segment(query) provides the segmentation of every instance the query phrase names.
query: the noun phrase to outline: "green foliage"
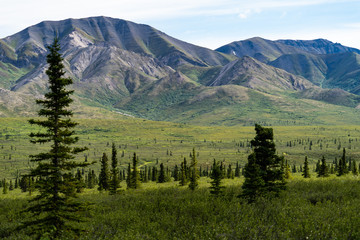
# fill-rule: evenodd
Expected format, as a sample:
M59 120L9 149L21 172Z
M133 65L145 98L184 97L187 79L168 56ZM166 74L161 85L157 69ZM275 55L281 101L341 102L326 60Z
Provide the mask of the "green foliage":
M321 160L321 164L318 172L318 177L329 177L329 171L328 166L327 166L325 157L323 156Z
M195 190L198 186L198 180L200 176L199 175L199 171L197 167L198 161L197 163L195 148L194 147L192 153L191 158L192 159L191 164L189 168L189 172L190 176L189 181L190 179L189 187L191 190Z
M101 191L105 190L105 191L109 190L110 180L109 164L108 163L109 161L107 156L106 153L103 153L103 155L101 159L101 168L99 176L99 185L98 190Z
M189 181L189 167L187 166L187 162L185 157L184 159L180 166L181 166L180 169L180 180L179 185L181 186L185 186Z
M311 177L310 172L308 160L307 156L305 156L303 171L302 176L305 178L309 178Z
M117 156L117 152L116 148L115 143L112 143L112 148L111 169L111 178L109 188L109 193L112 194L112 195L117 193L117 189L119 188L120 184L119 176L118 163Z
M93 213L95 217L89 222L79 224L86 230L78 239L157 239L161 240L174 239L297 239L360 239L360 221L355 221L358 217L358 207L360 203L360 186L357 179L349 175L340 179L335 177L305 179L299 176L288 182L287 189L277 199L266 199L250 204L236 197L240 194L240 183L237 178L233 180L224 179L223 197L214 198L210 192L208 178L200 178L198 191L189 191L184 188L176 187L177 183L156 184L151 182L144 184L140 191L125 191L122 195L109 196L105 194L99 194L96 190L83 193L79 195L81 200L95 202ZM18 190L14 190L8 194L0 196L0 238L6 240L32 240L24 231L11 231L27 213L20 213L15 209L20 209L27 205L26 196ZM63 239L74 239L70 237Z
M164 167L163 163L160 164L160 169L159 176L157 181L158 183L162 183L166 182L165 170Z
M215 158L212 166L212 170L210 176L210 177L212 180L211 182L210 193L216 195L216 196L221 195L224 187L223 187L221 182L223 178L223 174L221 169L220 166L219 162L216 162Z
M73 160L75 154L82 152L86 148L73 147L69 147L78 141L78 137L73 137L74 131L70 130L78 124L71 120L72 112L66 108L74 101L70 97L73 91L64 88L72 83L72 79L62 77L65 73L60 52L60 46L57 38L55 38L54 43L48 48L50 52L47 58L49 66L46 72L49 78L49 92L45 94L45 99L35 101L44 107L37 112L40 117L46 117L46 119L33 119L29 120L30 124L39 126L46 129L46 132L30 133L31 143L37 143L42 144L51 143L50 150L46 152L30 155L31 161L38 163L37 167L31 170L30 175L38 178L36 185L38 193L31 201L31 205L26 211L32 213L34 217L23 223L23 228L30 228L30 234L40 237L45 236L53 239L58 238L65 232L72 232L79 233L79 229L70 223L82 221L81 213L86 209L84 204L74 200L76 196L75 192L77 183L71 172L74 169L87 166L87 163L79 163Z
M285 189L284 173L280 165L283 159L275 154L276 152L275 144L273 140L273 128L264 128L256 123L255 126L256 136L251 142L254 151L248 157L248 162L245 166L244 177L245 175L245 181L242 187L243 191L242 196L252 202L258 198L273 195L278 196L281 190Z
M136 189L140 188L141 184L140 180L140 176L138 168L138 161L136 153L134 152L132 161L132 165L131 172L129 172L128 177L129 175L129 180L128 188L132 189ZM130 168L130 165L129 166Z
M340 176L344 175L348 173L348 167L346 161L346 151L344 147L343 150L343 154L340 160L339 161L338 171L337 175Z

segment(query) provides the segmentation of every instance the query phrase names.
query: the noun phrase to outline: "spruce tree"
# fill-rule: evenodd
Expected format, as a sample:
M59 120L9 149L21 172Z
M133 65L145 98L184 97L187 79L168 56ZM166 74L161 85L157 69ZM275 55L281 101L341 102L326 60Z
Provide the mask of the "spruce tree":
M8 185L6 181L6 179L4 179L3 182L2 187L3 185L3 194L7 194L8 192Z
M117 166L118 164L117 156L117 152L115 144L116 143L112 143L112 148L111 167L111 179L109 189L110 190L109 193L112 194L116 194L119 187L120 182L119 179L119 171Z
M346 162L346 151L344 147L343 150L343 154L340 160L339 159L338 174L336 175L340 176L344 175L348 173L348 168Z
M291 171L290 169L290 165L288 164L288 160L286 160L285 163L284 174L284 178L287 179L292 179Z
M197 161L196 157L195 148L193 148L192 157L191 165L190 166L190 180L189 187L191 190L195 190L198 186L199 173L198 170L197 165Z
M76 181L70 172L79 167L86 167L88 163L80 163L74 160L76 154L86 150L86 148L70 147L78 141L78 137L73 137L74 133L73 128L78 124L71 120L73 113L68 108L73 101L69 96L74 92L71 90L66 90L66 86L72 84L72 79L63 77L65 73L60 52L60 46L58 38L55 38L54 43L48 47L49 53L47 56L48 69L45 71L49 79L49 92L45 94L45 98L35 102L43 107L39 110L38 115L46 119L30 119L29 123L46 129L45 132L30 133L31 143L37 143L42 144L51 143L49 151L30 156L32 162L38 162L37 167L31 170L30 176L39 178L36 184L39 193L29 202L33 203L27 210L35 216L23 224L24 227L29 227L31 230L30 234L33 234L40 238L43 234L50 238L59 238L63 232L74 232L78 233L79 231L72 222L78 222L82 220L80 213L85 210L85 205L75 200Z
M353 167L352 165L352 172L354 176L355 176L359 175L358 168L355 160L353 160L352 163Z
M216 195L216 196L221 195L222 191L224 187L222 186L221 185L221 181L223 177L222 172L222 171L218 162L214 159L214 161L211 172L210 177L212 180L211 182L210 193Z
M235 173L235 177L240 177L240 167L238 161L236 164Z
M302 176L305 178L310 178L310 172L308 163L308 159L306 155L305 158L303 170Z
M180 168L180 180L179 185L181 186L185 186L188 182L188 173L187 175L188 170L186 158L183 159L185 160L181 163Z
M101 168L99 176L99 181L98 186L99 184L98 190L101 191L105 190L105 191L109 190L109 183L110 181L109 176L110 178L108 162L109 161L107 156L106 153L103 153L103 155L100 162L101 162Z
M130 188L136 189L140 188L140 177L139 172L137 167L138 163L138 159L137 158L136 153L134 153L133 158L133 165L131 170L130 181Z
M256 123L255 125L256 136L251 142L253 152L248 157L248 163L246 164L244 173L245 181L242 187L243 191L242 196L246 198L250 202L255 201L258 197L273 196L278 196L281 190L285 190L285 183L283 170L281 165L283 158L276 155L276 151L275 144L273 140L273 128L264 128Z
M165 172L163 163L161 163L160 166L160 171L158 179L157 183L158 181L158 183L162 183L166 182Z
M176 164L174 168L173 175L174 181L178 181L179 179L179 172L178 167Z
M328 177L329 175L329 171L328 166L327 166L325 157L323 156L321 160L320 168L319 169L318 173L318 177Z

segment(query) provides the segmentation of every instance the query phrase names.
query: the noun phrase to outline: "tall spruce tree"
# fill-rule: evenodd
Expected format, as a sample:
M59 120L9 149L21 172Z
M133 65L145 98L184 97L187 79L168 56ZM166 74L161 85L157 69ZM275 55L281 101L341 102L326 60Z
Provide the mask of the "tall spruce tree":
M222 191L224 187L220 185L223 178L223 173L218 162L217 163L215 159L214 160L210 177L212 180L211 182L210 193L216 195L216 196L221 195Z
M111 178L109 186L109 193L113 195L114 194L116 194L117 190L119 187L119 182L120 184L119 177L118 163L117 156L117 152L116 148L115 143L112 143L112 148L111 167Z
M192 157L192 159L190 167L190 180L189 187L191 190L195 190L198 187L199 171L197 167L197 162L195 148L193 148Z
M130 181L130 186L129 188L137 189L140 188L140 176L137 165L138 165L138 159L136 154L134 151L133 160L133 165L131 170Z
M271 196L278 196L281 190L285 190L285 183L283 169L281 165L283 158L276 155L276 151L275 144L273 140L273 128L264 128L256 123L255 125L256 136L251 142L253 152L248 157L248 162L245 167L244 173L245 181L242 187L243 191L241 196L245 198L250 202L256 201L255 200L260 197Z
M308 159L306 155L305 157L303 171L302 176L305 178L310 178L310 172L308 163Z
M180 166L180 180L179 185L181 186L185 186L188 182L188 170L186 158L184 158L184 159Z
M340 160L339 161L338 172L337 176L341 176L346 174L348 173L348 169L346 161L346 151L344 147L343 150L343 154Z
M101 162L101 167L99 177L98 190L101 191L105 190L105 191L109 190L110 180L109 165L108 163L109 161L107 156L106 153L103 153L103 155L100 162Z
M75 201L76 195L75 191L77 182L76 179L72 176L71 171L79 167L86 167L88 163L81 163L74 160L76 154L85 150L87 148L70 147L78 141L78 137L74 137L74 132L72 129L78 124L71 120L73 113L68 108L73 101L69 96L74 92L71 90L66 90L66 86L72 84L72 78L64 78L64 66L62 63L63 58L60 53L60 46L58 38L55 38L54 43L48 47L49 53L47 56L48 69L45 71L49 79L49 92L45 94L45 98L35 102L43 107L39 110L38 115L46 119L30 119L29 123L46 129L45 132L30 133L31 143L37 143L42 144L51 143L49 151L30 156L32 162L38 162L37 167L31 170L30 176L38 178L36 185L39 192L30 202L33 204L26 210L33 214L33 218L24 223L24 227L29 227L31 230L30 234L37 235L39 239L43 234L52 239L58 238L65 232L74 232L78 233L79 231L72 222L78 222L82 220L80 213L86 209L85 204Z
M318 177L328 177L329 175L329 171L328 166L327 166L325 157L323 156L321 160L320 168L319 169L318 173Z
M158 180L157 182L160 183L165 183L166 181L165 171L163 163L161 163L160 166L160 170Z

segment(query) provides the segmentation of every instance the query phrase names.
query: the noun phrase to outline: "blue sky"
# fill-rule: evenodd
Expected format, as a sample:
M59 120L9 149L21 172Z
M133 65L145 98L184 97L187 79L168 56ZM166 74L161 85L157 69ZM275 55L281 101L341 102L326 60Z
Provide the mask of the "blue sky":
M60 20L68 18L80 18L94 16L106 16L123 19L150 25L172 36L188 42L213 49L234 41L242 40L257 36L272 40L283 39L301 39L305 40L323 38L348 46L360 48L360 1L350 0L175 0L64 0L60 1L44 0L0 0L0 38L13 34L27 27L45 20Z

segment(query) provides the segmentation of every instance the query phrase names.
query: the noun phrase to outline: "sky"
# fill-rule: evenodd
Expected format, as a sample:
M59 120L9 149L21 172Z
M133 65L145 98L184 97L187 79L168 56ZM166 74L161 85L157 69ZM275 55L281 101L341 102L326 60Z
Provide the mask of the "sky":
M260 37L272 40L287 39L308 40L322 38L348 46L360 49L360 0L354 0L174 0L57 0L0 0L0 38L14 34L30 26L46 20L61 20L69 18L82 18L94 16L105 16L127 20L152 26L175 38L204 47L215 49L231 42L247 39L253 37Z

